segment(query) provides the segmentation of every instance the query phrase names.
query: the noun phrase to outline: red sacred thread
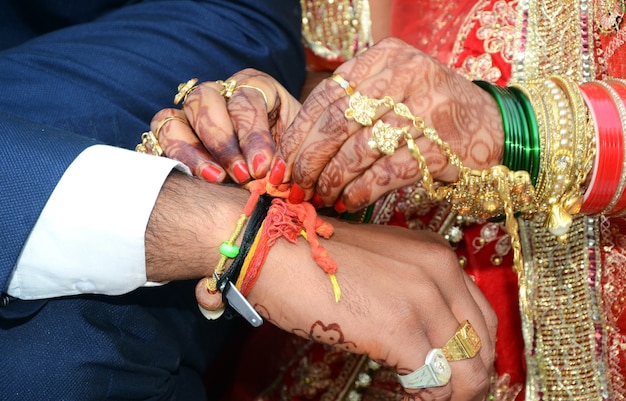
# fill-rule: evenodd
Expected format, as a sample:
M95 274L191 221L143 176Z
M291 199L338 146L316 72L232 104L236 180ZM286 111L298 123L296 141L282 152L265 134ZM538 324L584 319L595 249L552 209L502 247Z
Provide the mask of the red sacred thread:
M259 238L255 241L255 245L246 258L242 270L246 273L237 283L243 296L247 295L257 280L270 249L276 242L281 237L292 243L296 243L299 236L303 236L308 242L311 248L311 253L314 260L333 280L338 267L336 262L329 255L327 251L320 243L318 236L328 239L334 232L332 225L319 218L315 209L309 202L303 202L295 204L284 200L289 198L289 188L284 186L276 188L269 184L267 179L259 179L250 183L249 188L251 195L249 202L253 208L259 196L265 193L274 197L262 227ZM338 288L335 288L336 299L338 297Z

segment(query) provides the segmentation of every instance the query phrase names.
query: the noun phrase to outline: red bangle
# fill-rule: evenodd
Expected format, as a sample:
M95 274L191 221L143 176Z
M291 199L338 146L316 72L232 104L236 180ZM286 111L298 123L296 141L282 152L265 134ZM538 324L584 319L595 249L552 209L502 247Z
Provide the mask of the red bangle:
M581 84L580 89L594 121L596 136L596 153L593 172L587 191L585 192L581 212L587 214L596 214L604 210L609 204L619 184L622 169L617 169L616 166L622 166L624 154L623 131L620 118L616 104L608 90L600 84L592 81Z
M622 106L618 108L622 125L622 129L624 132L626 121L626 81L613 79L609 79L607 83L616 93L619 98L615 101L620 101L621 99ZM616 214L626 210L626 193L625 189L626 175L626 166L622 165L622 170L620 175L621 179L618 189L620 193L616 193L614 196L619 198L616 203L614 200L614 205L608 212L608 214ZM624 136L624 145L626 149L626 133ZM626 160L624 160L624 164L626 164Z

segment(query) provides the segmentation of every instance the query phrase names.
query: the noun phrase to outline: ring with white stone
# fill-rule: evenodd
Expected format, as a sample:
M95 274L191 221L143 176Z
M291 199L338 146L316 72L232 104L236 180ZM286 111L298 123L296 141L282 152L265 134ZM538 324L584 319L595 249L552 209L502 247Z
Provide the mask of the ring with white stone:
M438 387L446 385L449 381L451 376L451 368L441 348L435 348L430 350L425 359L425 365L409 374L403 375L397 374L398 378L402 386L406 389L421 389L433 387Z

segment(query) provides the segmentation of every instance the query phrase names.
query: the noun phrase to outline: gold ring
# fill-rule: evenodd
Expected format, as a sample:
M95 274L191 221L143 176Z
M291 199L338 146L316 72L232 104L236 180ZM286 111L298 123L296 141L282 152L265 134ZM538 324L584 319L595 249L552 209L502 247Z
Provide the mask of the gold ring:
M344 90L348 96L352 96L355 92L354 89L347 80L346 80L339 74L334 74L330 76L330 80L331 79L339 84Z
M452 338L445 344L442 350L446 358L449 362L473 358L477 354L480 349L482 344L479 336L467 319L459 327Z
M371 98L356 91L353 95L350 96L349 107L344 114L347 119L353 119L358 123L364 126L371 126L379 106L384 105L392 108L395 104L389 96L386 96L382 99Z
M233 79L229 79L225 81L221 80L216 81L216 83L222 86L222 91L221 89L220 93L224 98L228 100L232 95L236 87L237 82Z
M185 124L185 125L189 125L187 121L183 118L179 116L175 115L169 115L171 116L167 116L161 120L158 124L156 130L155 128L154 135L157 141L159 137L159 133L163 126L169 121L173 120L177 120Z
M377 120L372 129L372 135L367 145L372 149L377 149L384 154L389 155L393 154L398 147L400 138L407 135L409 131L409 127L401 127L403 128L394 127L387 123Z
M175 96L174 100L174 104L178 105L181 101L184 105L184 103L187 97L193 90L197 88L195 84L199 81L197 78L193 78L184 83L180 83L178 86L178 92Z
M242 84L233 89L233 92L238 89L243 88L248 88L253 89L257 91L262 95L266 105L268 104L268 99L264 91L261 89L255 86L243 84Z
M165 154L158 140L151 130L143 133L141 137L142 141L135 147L135 151L140 153L151 154L158 156Z

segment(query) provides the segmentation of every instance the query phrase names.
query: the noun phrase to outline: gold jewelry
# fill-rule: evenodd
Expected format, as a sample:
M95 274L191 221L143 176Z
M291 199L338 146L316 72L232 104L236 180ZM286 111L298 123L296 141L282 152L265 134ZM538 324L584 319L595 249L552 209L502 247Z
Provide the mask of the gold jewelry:
M481 348L482 343L478 334L468 320L465 320L459 327L452 338L446 343L442 349L444 355L449 362L473 358L478 353Z
M261 89L255 86L243 84L240 85L235 87L232 91L234 93L235 90L242 88L248 88L253 89L257 91L262 95L266 105L268 104L268 99L264 91Z
M346 80L339 74L334 74L330 76L330 80L331 79L336 82L343 88L345 92L348 96L352 96L355 92L354 89L347 80Z
M178 92L174 98L174 104L184 103L187 97L191 92L197 88L195 84L198 82L198 78L193 78L184 83L185 82L178 84Z
M369 0L336 0L332 1L320 0L301 0L302 20L302 35L304 44L313 51L313 53L327 60L349 60L373 44L370 13Z
M367 145L372 149L377 149L384 154L389 155L393 154L398 147L399 139L403 136L408 134L409 128L405 127L400 128L391 126L390 124L378 120L374 125L372 129L372 136Z
M135 147L135 151L140 153L151 154L158 156L162 156L164 152L158 141L158 140L152 131L147 131L142 134L141 138L142 142Z
M167 116L160 121L159 122L154 132L154 135L157 140L159 139L159 133L163 126L168 122L172 120L177 120L189 126L189 124L186 119L176 115L169 115L171 116Z
M349 103L349 108L345 110L344 114L347 119L352 119L364 126L371 126L379 106L384 105L391 107L395 104L392 98L388 96L386 96L382 99L371 98L356 91L350 96Z
M220 91L220 95L224 97L224 98L228 100L232 95L236 87L237 82L233 79L229 79L225 81L221 80L216 81L216 83L222 86L222 90Z

